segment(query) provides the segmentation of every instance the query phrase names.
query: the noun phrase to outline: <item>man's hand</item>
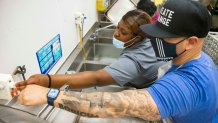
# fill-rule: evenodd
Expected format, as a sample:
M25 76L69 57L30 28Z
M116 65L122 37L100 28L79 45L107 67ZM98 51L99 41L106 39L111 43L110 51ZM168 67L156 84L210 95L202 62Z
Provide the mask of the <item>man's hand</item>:
M34 84L39 85L44 87L48 87L49 81L49 79L47 75L43 74L37 74L30 76L26 81L22 81L15 84L17 85L15 85L18 90L23 90L27 85Z
M49 90L48 88L43 87L36 85L29 85L24 89L22 90L19 97L18 98L18 102L23 105L37 105L46 104L47 102L47 94Z

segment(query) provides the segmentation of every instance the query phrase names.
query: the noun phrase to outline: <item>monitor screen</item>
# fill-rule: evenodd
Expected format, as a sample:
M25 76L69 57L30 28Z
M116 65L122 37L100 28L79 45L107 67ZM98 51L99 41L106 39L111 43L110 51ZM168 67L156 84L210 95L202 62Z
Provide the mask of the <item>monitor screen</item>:
M42 74L45 74L49 72L62 56L62 51L60 39L60 34L59 34L56 36L45 45L39 50L36 53L37 58L40 69Z

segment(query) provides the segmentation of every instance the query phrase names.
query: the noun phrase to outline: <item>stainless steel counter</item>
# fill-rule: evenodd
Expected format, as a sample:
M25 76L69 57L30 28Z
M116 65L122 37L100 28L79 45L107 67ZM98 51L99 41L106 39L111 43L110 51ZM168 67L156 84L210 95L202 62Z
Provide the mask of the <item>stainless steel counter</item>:
M0 122L3 123L40 123L38 122L42 123L46 123L48 122L43 119L38 117L36 115L29 112L27 112L16 107L16 108L11 107L6 105L0 105Z
M7 109L7 113L13 109L13 112L18 112L18 111L22 112L22 115L25 115L27 119L31 117L34 117L34 120L37 121L37 120L42 121L50 122L55 123L60 123L64 121L64 123L73 123L76 121L77 115L74 114L61 109L46 105L32 106L28 106L20 105L17 100L17 97L14 97L9 103L4 106L8 106L3 108ZM13 116L15 119L20 117L20 115L16 113L10 113L17 116ZM0 115L0 120L5 118L8 120L6 116L4 115ZM23 120L24 123L26 123L26 120L22 119L18 119L20 120ZM14 120L10 122L13 123L15 123ZM28 123L30 123L29 121Z
M33 106L26 106L19 104L17 100L18 98L18 96L15 97L6 105L17 109L18 109L28 112L35 115L35 116L39 116L38 115L42 109L43 110L46 106L47 105Z
M4 104L3 105L7 103L9 101L7 100L0 99L0 104Z

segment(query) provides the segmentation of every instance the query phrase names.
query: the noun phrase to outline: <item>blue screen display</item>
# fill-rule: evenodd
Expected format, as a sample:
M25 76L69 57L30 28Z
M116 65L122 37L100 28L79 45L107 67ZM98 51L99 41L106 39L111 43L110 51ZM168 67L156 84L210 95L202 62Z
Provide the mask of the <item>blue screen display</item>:
M42 74L45 74L49 72L57 62L62 56L62 51L60 39L60 34L59 34L56 36L50 41L39 50L36 53L36 54L38 61L40 69Z

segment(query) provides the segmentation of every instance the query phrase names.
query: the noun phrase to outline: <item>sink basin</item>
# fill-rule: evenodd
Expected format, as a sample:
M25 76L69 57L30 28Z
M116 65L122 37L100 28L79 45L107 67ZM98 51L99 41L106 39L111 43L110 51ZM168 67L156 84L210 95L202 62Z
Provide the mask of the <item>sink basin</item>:
M96 43L103 43L108 44L112 44L112 38L97 38L96 41Z
M89 63L84 63L83 65L82 63L81 69L80 67L79 72L86 71L96 71L100 69L102 69L108 65L103 64L99 64Z
M90 37L85 45L86 53L86 64L82 63L83 59L83 56L82 49L76 54L72 64L70 66L68 70L69 71L74 71L78 72L85 71L95 71L103 68L107 65L109 65L117 59L120 55L122 51L122 49L115 48L112 43L112 40L115 29L114 28L116 27L112 26L108 28L104 28L104 27L112 24L113 23L104 22L106 23L99 23L98 27L95 30L90 36Z
M114 34L115 29L100 29L100 31L96 32L96 34L97 38L107 38L112 39Z
M107 65L109 65L115 61L120 55L122 51L122 49L115 48L111 43L112 42L111 40L113 39L99 38L99 40L94 42L89 41L90 45L86 48L86 53L87 55L86 60L86 64L82 63L83 59L82 55L82 51L77 55L73 62L70 66L68 70L69 71L74 71L78 72L85 71L95 71L105 67Z
M113 45L104 43L94 43L91 48L90 48L88 53L87 60L96 61L101 62L105 64L110 64L116 60L120 55L122 51L122 49L115 48Z
M211 57L216 65L218 65L218 32L210 32L208 35L203 47L203 51Z

